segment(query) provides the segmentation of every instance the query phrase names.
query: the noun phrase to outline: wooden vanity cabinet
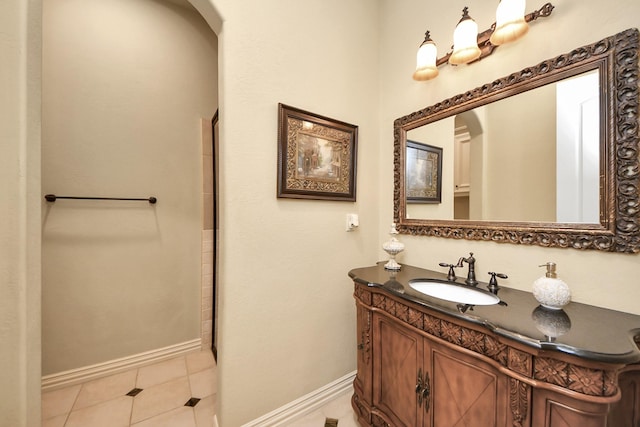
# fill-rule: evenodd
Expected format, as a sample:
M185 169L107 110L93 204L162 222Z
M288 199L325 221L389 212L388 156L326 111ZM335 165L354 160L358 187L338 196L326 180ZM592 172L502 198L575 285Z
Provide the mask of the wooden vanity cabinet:
M500 426L507 425L506 403L508 398L506 378L490 365L475 358L436 342L398 324L394 319L375 313L373 317L373 355L373 406L380 411L373 414L394 426L444 426L477 425L480 419L485 426Z
M358 361L352 405L362 426L423 427L445 427L464 426L487 427L640 427L640 368L637 364L628 366L594 362L555 351L544 351L497 335L483 327L412 302L381 289L354 282L357 313Z

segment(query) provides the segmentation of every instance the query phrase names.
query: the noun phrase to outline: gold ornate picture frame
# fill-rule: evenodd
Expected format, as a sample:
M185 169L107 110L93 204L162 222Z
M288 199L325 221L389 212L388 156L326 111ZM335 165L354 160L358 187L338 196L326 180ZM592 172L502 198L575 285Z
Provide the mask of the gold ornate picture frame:
M277 198L314 199L344 201L356 201L357 126L285 105L280 103L278 107L278 169Z

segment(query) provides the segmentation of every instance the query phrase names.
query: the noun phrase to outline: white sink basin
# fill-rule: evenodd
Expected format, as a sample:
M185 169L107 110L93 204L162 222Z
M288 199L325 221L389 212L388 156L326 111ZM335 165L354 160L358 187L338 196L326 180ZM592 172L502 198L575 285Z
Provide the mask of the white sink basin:
M479 305L491 305L496 304L501 301L496 295L484 290L450 282L444 282L435 280L421 279L409 283L410 287L419 292L428 296L434 297L448 301L462 304Z

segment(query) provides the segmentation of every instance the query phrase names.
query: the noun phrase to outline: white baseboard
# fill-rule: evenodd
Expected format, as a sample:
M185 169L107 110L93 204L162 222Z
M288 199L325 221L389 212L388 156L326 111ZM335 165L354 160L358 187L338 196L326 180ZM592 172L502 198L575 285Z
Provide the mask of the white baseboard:
M143 366L155 363L201 349L201 338L158 349L145 352L97 364L44 376L41 383L42 391L48 391L84 382L106 376L115 374L126 370Z
M283 426L292 422L320 408L337 397L352 389L352 384L356 374L356 370L352 372L304 396L269 413L242 426L243 427L272 427Z

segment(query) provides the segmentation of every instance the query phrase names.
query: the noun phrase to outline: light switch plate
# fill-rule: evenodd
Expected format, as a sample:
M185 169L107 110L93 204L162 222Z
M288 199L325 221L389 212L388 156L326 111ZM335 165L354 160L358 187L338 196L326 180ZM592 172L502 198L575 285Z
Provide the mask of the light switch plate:
M358 214L352 214L354 213L350 214L347 214L346 221L346 231L354 231L359 225L359 219Z

